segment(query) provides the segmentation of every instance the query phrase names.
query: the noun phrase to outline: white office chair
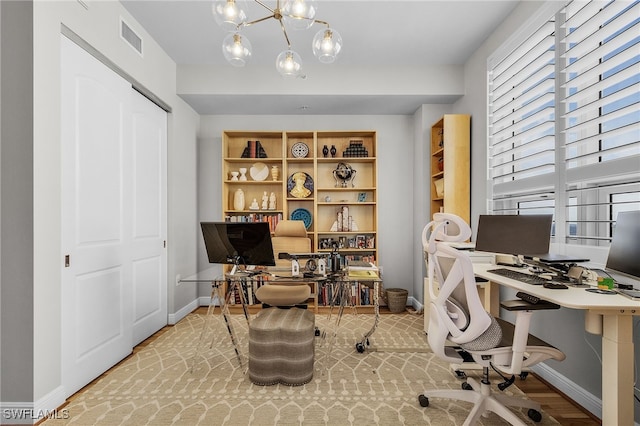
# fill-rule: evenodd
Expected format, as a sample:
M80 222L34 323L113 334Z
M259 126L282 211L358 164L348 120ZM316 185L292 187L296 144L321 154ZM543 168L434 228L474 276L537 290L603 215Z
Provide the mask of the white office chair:
M515 326L498 318L494 318L484 310L477 289L472 263L467 253L451 247L446 243L466 241L472 234L466 222L457 216L445 213L436 213L433 220L424 229L422 235L425 255L427 259L430 297L428 339L430 347L437 356L450 363L462 363L469 353L474 362L482 367L483 373L481 383L467 377L460 390L427 390L418 397L421 406L428 407L430 398L447 398L470 402L475 404L463 425L474 425L479 417L488 411L492 411L513 425L525 425L523 421L510 410L508 406L528 408L528 417L537 422L541 421L540 404L533 401L492 392L489 377L489 366L506 380L497 386L501 391L513 383L515 376L521 374L522 369L548 359L563 360L566 356L559 350L528 333L532 310L558 308L552 304L532 305L521 302L512 304L505 302L501 307L517 311ZM460 347L446 345L448 341ZM503 374L512 376L507 379Z

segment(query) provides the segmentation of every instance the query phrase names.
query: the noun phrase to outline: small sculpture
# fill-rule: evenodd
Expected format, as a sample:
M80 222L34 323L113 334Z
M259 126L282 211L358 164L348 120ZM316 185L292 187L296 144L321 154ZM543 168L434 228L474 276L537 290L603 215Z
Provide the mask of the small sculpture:
M240 181L247 181L246 172L247 172L247 168L239 168L240 175L239 180Z
M291 189L290 193L293 197L300 198L304 198L308 197L312 192L304 186L306 181L307 177L306 173L302 172L297 172L292 175L292 178L295 184L295 186Z
M276 208L276 196L274 192L271 192L269 199L269 204L268 209L271 210L275 210Z
M254 198L250 206L249 205L249 210L259 210L259 205L256 198Z
M355 180L356 170L352 168L349 164L340 162L337 166L333 171L333 175L336 182L336 187L340 187L344 188L348 187L348 183L351 183L351 187L355 186L353 181Z
M263 210L267 210L269 198L266 191L263 192L262 201L262 206L261 206Z

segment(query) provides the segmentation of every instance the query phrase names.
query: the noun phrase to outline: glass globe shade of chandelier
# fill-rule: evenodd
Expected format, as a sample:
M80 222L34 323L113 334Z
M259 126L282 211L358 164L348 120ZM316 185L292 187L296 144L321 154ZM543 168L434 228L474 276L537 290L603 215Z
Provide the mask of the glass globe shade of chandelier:
M325 25L326 29L320 30L315 36L312 43L312 50L321 63L330 63L334 62L342 47L342 39L339 33L331 28L328 22L315 19L317 9L315 0L283 0L283 7L280 6L282 0L276 0L276 6L272 8L259 0L253 0L258 4L269 11L270 15L250 21L247 20L243 7L244 0L214 0L213 13L218 24L231 32L224 38L222 46L223 54L228 62L237 67L241 67L245 65L252 53L251 43L240 31L241 29L273 18L278 21L287 44L287 50L280 53L276 60L276 70L285 77L296 77L302 74L302 61L300 55L292 50L285 23L296 29L308 29L315 23Z
M312 41L312 49L314 54L321 63L330 63L334 62L342 47L342 39L340 34L336 31L330 28L326 28L317 32Z
M276 68L280 74L284 77L289 78L296 78L301 74L302 70L302 62L301 58L299 54L289 49L280 53L276 60Z
M213 2L212 9L213 14L216 21L224 30L232 31L236 30L239 25L246 21L245 7L244 0L218 0Z
M286 0L282 8L282 14L286 23L296 30L305 30L309 28L313 25L315 16L317 9L316 0Z
M252 51L252 47L249 40L238 32L236 32L227 34L223 41L222 48L223 54L226 60L232 65L238 67L243 67L248 59L250 58Z

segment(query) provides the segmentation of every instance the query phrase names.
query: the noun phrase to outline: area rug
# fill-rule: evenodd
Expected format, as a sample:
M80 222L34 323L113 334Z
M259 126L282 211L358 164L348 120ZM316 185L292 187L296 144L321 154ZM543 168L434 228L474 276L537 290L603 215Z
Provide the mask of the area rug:
M51 419L44 422L46 426L67 425L343 425L462 425L471 404L434 398L427 409L419 405L417 396L426 389L445 388L460 389L461 383L450 370L449 365L436 358L429 349L423 329L423 316L411 314L383 314L375 331L364 345L364 352L357 351L356 345L374 325L374 316L370 314L355 314L349 311L335 328L337 316L316 315L316 323L321 335L317 339L314 378L309 384L295 387L281 385L259 386L251 383L246 372L247 324L242 315L234 315L228 325L218 316L211 316L201 343L201 334L207 315L192 313L70 400L66 408L67 419ZM239 363L227 330L229 324L236 334L242 368ZM491 413L481 420L481 425L499 425L507 423ZM542 425L558 424L554 419L543 413ZM513 395L522 395L515 385L504 392ZM522 411L519 415L527 424L533 424Z

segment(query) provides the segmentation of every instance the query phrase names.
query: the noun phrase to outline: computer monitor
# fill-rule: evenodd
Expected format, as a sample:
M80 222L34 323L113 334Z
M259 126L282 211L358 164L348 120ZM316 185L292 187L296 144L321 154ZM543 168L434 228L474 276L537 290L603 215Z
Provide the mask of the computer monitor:
M606 264L606 269L620 274L640 280L640 211L629 211L618 213Z
M270 230L268 223L264 222L240 223L234 222L200 222L208 258L210 263L225 264L269 266L275 266L275 262Z
M548 253L550 243L552 220L552 214L539 214L537 215L480 215L479 218L475 246L476 251L515 255L530 255L544 253Z

